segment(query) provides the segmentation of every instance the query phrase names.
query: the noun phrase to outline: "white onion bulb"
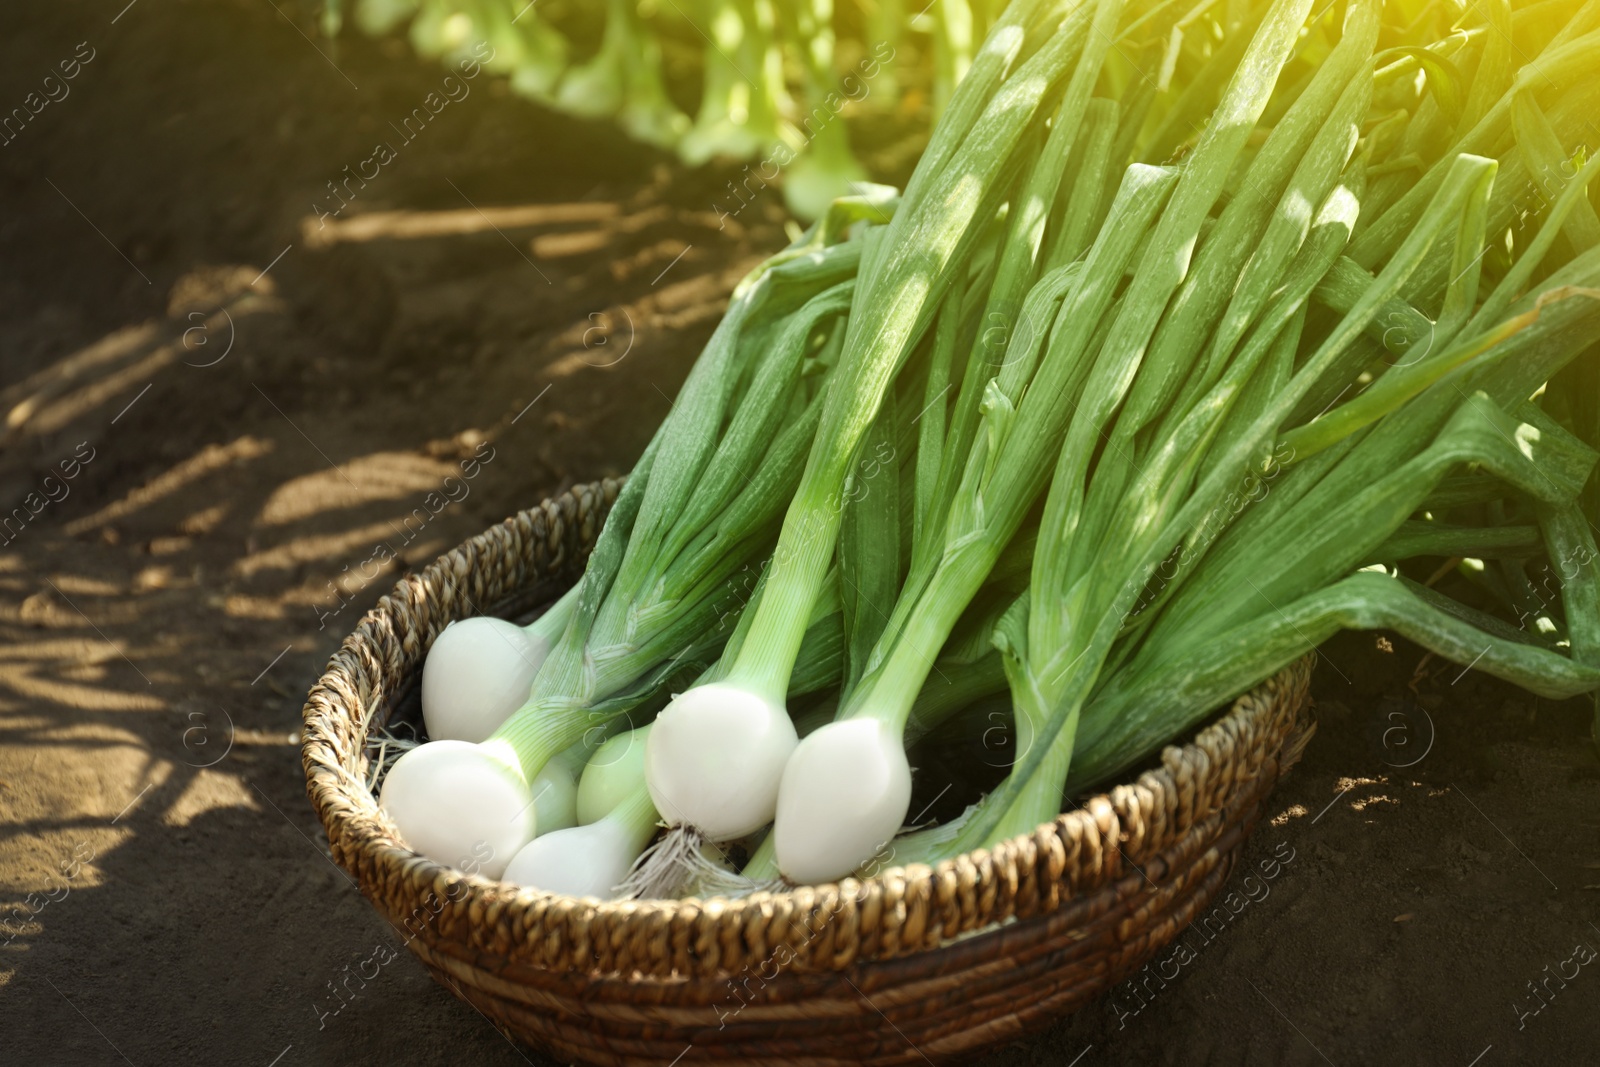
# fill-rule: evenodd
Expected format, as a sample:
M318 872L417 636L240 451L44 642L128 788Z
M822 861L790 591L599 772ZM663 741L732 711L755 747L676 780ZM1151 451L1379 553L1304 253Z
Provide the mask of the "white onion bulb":
M711 841L727 841L752 832L773 820L781 772L799 740L784 708L744 689L724 683L714 683L689 690L675 699L657 716L646 744L646 779L654 805L669 824L694 828Z
M911 799L911 772L899 732L872 718L862 717L834 722L815 731L799 743L783 772L778 794L774 839L779 870L794 884L817 884L844 878L889 844L904 823Z
M424 662L421 690L423 716L431 740L483 741L527 700L536 674L552 648L549 639L502 619L480 616L450 623L433 643Z
M575 897L611 898L617 885L625 879L640 850L632 845L628 829L612 820L604 819L590 824L563 829L537 837L518 852L502 876L505 881Z
M512 858L534 835L537 828L536 808L531 792L519 773L486 747L452 739L426 743L404 754L388 772L381 791L380 804L394 822L405 842L417 852L443 865L472 870L491 878L499 878Z
M520 849L503 876L509 882L571 896L612 899L656 830L659 818L642 783L636 783L630 794L605 817L593 823L543 835Z

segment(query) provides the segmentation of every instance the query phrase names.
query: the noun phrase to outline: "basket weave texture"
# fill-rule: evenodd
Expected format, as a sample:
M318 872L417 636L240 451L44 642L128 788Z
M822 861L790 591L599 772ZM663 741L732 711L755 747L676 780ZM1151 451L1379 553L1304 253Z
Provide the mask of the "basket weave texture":
M621 482L607 481L576 488L480 534L396 586L345 640L305 704L302 755L309 795L338 862L438 979L506 1032L566 1062L668 1065L696 1060L770 1064L888 1064L950 1061L1018 1036L1082 1005L1149 960L1217 896L1278 778L1297 757L1314 726L1306 707L1311 661L1302 659L1252 691L1185 745L1167 747L1153 768L1025 836L938 865L894 868L870 878L740 899L598 903L518 888L441 866L406 849L366 786L366 721L384 723L416 684L427 648L448 622L476 614L516 615L552 598L577 577Z

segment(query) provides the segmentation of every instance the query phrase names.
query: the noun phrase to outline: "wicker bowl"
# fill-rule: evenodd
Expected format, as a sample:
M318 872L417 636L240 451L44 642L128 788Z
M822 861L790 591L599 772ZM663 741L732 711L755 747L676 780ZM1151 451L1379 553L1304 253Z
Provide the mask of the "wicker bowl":
M1311 662L1303 659L1245 696L1186 745L1166 748L1157 766L1026 835L934 867L895 868L873 878L730 901L587 902L494 882L437 865L405 848L366 787L366 722L383 723L414 690L427 647L449 621L481 613L515 616L551 599L576 578L620 483L608 481L577 488L482 533L397 585L345 640L305 704L302 757L310 796L337 860L440 981L509 1034L568 1063L669 1065L693 1059L772 1064L888 1064L948 1060L1012 1039L1082 1005L1146 962L1210 904L1226 880L1279 775L1292 763L1313 727L1305 709Z

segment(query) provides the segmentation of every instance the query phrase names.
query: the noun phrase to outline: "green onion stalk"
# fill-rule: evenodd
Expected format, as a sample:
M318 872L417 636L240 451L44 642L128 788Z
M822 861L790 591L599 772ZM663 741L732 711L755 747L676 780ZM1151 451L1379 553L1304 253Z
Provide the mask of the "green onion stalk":
M1041 543L1026 623L1002 627L1016 678L1033 685L1043 676L1035 641L1072 667L1042 726L1047 743L1022 754L1009 782L979 805L949 846L951 852L993 843L1055 815L1061 790L1119 770L1232 695L1301 655L1340 627L1389 627L1429 649L1550 696L1569 696L1600 686L1600 675L1583 651L1596 618L1585 579L1565 599L1585 638L1566 649L1517 631L1381 566L1363 569L1452 472L1469 463L1537 502L1552 552L1589 551L1575 503L1594 465L1595 451L1528 407L1526 398L1582 351L1597 319L1593 273L1600 257L1581 255L1546 279L1540 291L1515 300L1549 245L1539 239L1480 306L1477 302L1483 229L1496 169L1492 160L1458 155L1412 230L1341 321L1278 390L1258 395L1255 410L1232 410L1230 419L1248 429L1221 436L1205 404L1168 421L1178 448L1147 453L1145 470L1133 479L1100 461L1082 515L1095 517L1095 487L1107 484L1104 546L1131 546L1132 570L1089 559L1087 548ZM1416 363L1387 370L1369 390L1304 425L1278 431L1306 391L1438 252L1440 233L1454 225L1457 240L1443 244L1458 271L1442 296L1437 319L1448 342ZM1128 622L1128 609L1170 540L1220 508L1229 480L1257 467L1265 450L1287 458L1289 473L1218 538L1200 544L1155 606ZM1171 481L1163 455L1193 451L1207 433L1215 443L1196 485L1163 509L1157 481ZM1208 396L1213 407L1230 395L1245 403L1249 340ZM1330 215L1331 201L1318 222L1351 232L1353 217ZM1070 772L1060 759L1077 744L1084 756ZM1039 622L1050 615L1069 631L1063 640ZM1049 586L1039 579L1053 562L1065 580ZM1560 210L1541 230L1541 238L1561 227ZM1270 314L1258 324L1258 337L1275 329ZM1303 279L1283 288L1300 295L1310 288ZM1315 225L1300 256L1317 245Z
M855 869L891 839L907 812L910 774L902 738L907 690L913 693L948 628L1050 477L1051 467L1089 458L1095 442L1082 439L1098 408L1110 407L1127 376L1121 363L1137 358L1169 295L1182 280L1182 260L1272 87L1272 64L1281 64L1305 14L1287 10L1245 59L1226 104L1241 119L1215 124L1185 171L1139 165L1129 170L1109 216L1081 269L1059 268L1076 283L1055 319L1048 352L1038 361L1027 351L1007 351L1005 367L985 385L984 431L967 462L945 532L943 553L929 583L902 600L872 677L850 699L837 727L808 738L785 771L775 832L780 869L793 881L827 880ZM852 782L830 781L829 767L859 761L865 749L887 770L874 779L857 772ZM1047 503L1041 537L1056 538L1069 522ZM1018 704L1019 744L1032 742L1027 706ZM1131 270L1134 278L1124 295L1116 296L1122 277ZM836 811L824 805L827 796L843 797ZM1093 54L1090 83L1103 53ZM852 808L863 814L846 821L845 811ZM845 821L843 830L825 823Z
M967 461L932 575L918 590L910 582L872 656L867 676L845 700L836 724L807 738L784 771L774 834L780 871L793 882L826 881L854 870L890 841L908 814L911 779L904 734L910 706L945 639L1044 487L1075 392L1082 356L1112 302L1117 282L1147 241L1150 223L1172 191L1177 176L1166 169L1139 167L1131 170L1097 244L1081 272L1068 267L1042 279L1035 291L1054 297L1065 279L1078 282L1059 307L1028 308L1056 322L1051 345L1041 360L1014 351L1002 374L987 383L983 429ZM846 779L835 775L839 766L852 770ZM1022 398L1021 410L1013 407L1012 395Z
M784 694L811 606L826 582L840 525L846 476L896 374L931 321L937 302L948 291L961 263L959 252L973 247L998 205L999 181L1049 86L1067 65L1070 32L1029 0L1017 0L990 38L950 109L889 225L868 244L839 364L824 403L817 435L782 526L765 585L737 659L721 681L691 690L663 710L648 741L646 765L651 794L679 837L732 838L771 822L778 803L777 783L799 739L784 707ZM1029 32L1043 46L1026 62L1017 63ZM749 784L734 791L722 787L734 780Z
M1042 752L1042 763L997 821L985 810L969 821L950 847L964 847L1025 832L1059 812L1062 784L1069 768L1078 722L1070 712L1060 730L1050 730L1052 713L1084 673L1093 678L1099 664L1072 640L1097 568L1104 567L1105 550L1091 556L1084 547L1117 545L1116 508L1128 509L1142 522L1160 503L1161 489L1189 480L1206 431L1214 433L1232 398L1214 389L1159 450L1140 446L1139 432L1157 402L1143 398L1171 391L1183 370L1205 369L1207 333L1212 354L1229 351L1250 331L1237 364L1240 378L1273 349L1277 333L1294 317L1316 279L1342 247L1354 223L1354 197L1336 183L1354 145L1352 120L1364 106L1359 79L1343 91L1337 63L1329 80L1280 122L1247 173L1242 191L1216 221L1190 272L1176 283L1160 269L1173 261L1170 255L1147 258L1152 273L1136 275L1074 418L1051 483L1030 592L1002 622L996 639L1005 656L1017 713L1018 760ZM1244 120L1212 125L1196 147L1179 190L1161 221L1163 248L1188 245L1250 129L1284 57L1282 31L1305 13L1279 10L1267 21L1247 52L1221 106ZM1199 293L1230 270L1237 275L1245 269L1226 311ZM1355 7L1358 33L1347 36L1358 63L1370 50L1377 23ZM1092 473L1087 500L1083 490L1092 438L1110 438ZM1254 332L1250 323L1275 288L1279 297ZM1120 408L1115 428L1102 420ZM1308 207L1321 201L1324 208L1314 219Z
M1268 625L1263 603L1270 597L1299 630L1279 632L1279 646L1240 666L1245 673L1273 669L1339 626L1390 627L1431 650L1509 679L1543 696L1571 696L1594 686L1592 570L1572 566L1559 592L1571 635L1565 642L1508 625L1403 576L1395 567L1406 549L1389 529L1406 525L1407 510L1445 502L1436 492L1450 470L1470 461L1502 488L1534 502L1551 560L1587 560L1592 527L1573 521L1582 509L1573 505L1593 465L1594 451L1523 400L1583 350L1595 320L1594 297L1574 293L1573 285L1592 288L1597 257L1587 252L1550 277L1551 288L1524 298L1489 336L1502 335L1495 348L1468 341L1482 353L1465 375L1447 373L1415 396L1376 422L1352 445L1329 447L1289 470L1277 488L1220 539L1177 600L1165 608L1137 658L1144 663L1182 657L1180 632L1194 624L1204 597L1231 609L1218 620L1231 632ZM1085 773L1103 774L1134 753L1140 743L1123 738ZM1323 560L1314 553L1331 549L1323 534L1335 493L1352 524L1338 523L1328 532L1337 550ZM1254 585L1248 598L1218 599L1218 591L1248 568ZM1559 206L1519 266L1537 261L1560 222ZM1117 707L1139 688L1120 681L1101 696ZM1310 557L1283 546L1295 538L1305 538ZM1399 519L1373 524L1380 504ZM1289 431L1284 440L1317 443L1308 435ZM1333 583L1315 593L1304 590L1319 580ZM1376 555L1380 562L1341 578ZM1097 718L1110 731L1114 711ZM1375 483L1373 470L1397 472Z

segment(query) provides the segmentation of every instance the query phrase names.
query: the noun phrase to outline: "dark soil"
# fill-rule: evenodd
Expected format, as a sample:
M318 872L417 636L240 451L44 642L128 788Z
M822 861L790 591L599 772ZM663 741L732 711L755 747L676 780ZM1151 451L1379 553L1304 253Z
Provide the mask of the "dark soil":
M712 208L727 175L689 173L601 128L565 120L515 99L485 74L408 143L392 130L443 78L399 43L318 39L307 7L253 0L67 2L11 6L0 21L0 115L23 102L63 60L85 57L66 97L43 107L0 151L0 506L26 508L0 538L0 1061L20 1064L533 1062L402 953L342 1008L331 986L395 937L332 862L305 798L296 736L302 699L339 638L397 577L481 528L572 483L626 470L660 419L741 273L785 241L777 192L728 221ZM1600 766L1587 742L1589 704L1539 702L1475 673L1436 663L1412 694L1418 650L1360 634L1334 642L1316 676L1322 728L1251 843L1246 862L1259 876L1213 941L1190 934L1194 954L986 1063L1595 1063L1600 968L1567 963L1579 944L1600 948ZM382 140L400 147L335 219L333 192Z

